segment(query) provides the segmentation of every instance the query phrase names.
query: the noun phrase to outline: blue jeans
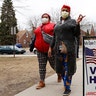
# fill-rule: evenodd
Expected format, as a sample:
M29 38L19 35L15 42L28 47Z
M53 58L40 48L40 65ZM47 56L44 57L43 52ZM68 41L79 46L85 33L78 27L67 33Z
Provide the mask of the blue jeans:
M68 68L67 59L66 61L64 60L68 57L67 56L66 54L61 55L63 56L63 62L62 60L63 68L62 77L65 89L70 90L71 80L72 82L72 76L68 76Z

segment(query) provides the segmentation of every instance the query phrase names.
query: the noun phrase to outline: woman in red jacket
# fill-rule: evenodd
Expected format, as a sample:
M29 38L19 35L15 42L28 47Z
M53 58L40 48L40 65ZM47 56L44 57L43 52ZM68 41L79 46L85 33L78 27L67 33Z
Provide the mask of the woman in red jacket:
M49 44L45 42L42 35L42 31L48 34L53 35L53 32L55 24L49 21L51 21L51 18L49 14L45 13L41 16L42 25L41 25L34 30L34 31L36 38L35 43L35 47L37 50L37 55L39 66L40 81L36 88L37 89L39 89L45 87L45 81L46 69L47 61L49 61L51 67L55 70L54 55L54 54L50 57L48 57L48 54ZM58 79L60 80L60 75Z

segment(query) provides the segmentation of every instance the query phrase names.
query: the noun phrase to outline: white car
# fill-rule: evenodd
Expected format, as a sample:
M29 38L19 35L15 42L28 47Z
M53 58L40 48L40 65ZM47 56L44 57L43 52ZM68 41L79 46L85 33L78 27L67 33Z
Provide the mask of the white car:
M37 54L37 49L35 47L33 50L34 55L35 54Z

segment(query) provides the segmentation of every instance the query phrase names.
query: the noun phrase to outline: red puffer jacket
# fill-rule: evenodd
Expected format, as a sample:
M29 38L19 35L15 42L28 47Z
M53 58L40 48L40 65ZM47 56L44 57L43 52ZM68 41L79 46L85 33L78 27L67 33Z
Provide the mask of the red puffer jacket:
M42 52L47 53L49 48L49 44L44 41L43 38L41 31L41 26L42 28L42 30L47 33L51 35L53 35L53 32L55 24L54 23L50 23L50 22L46 24L43 24L43 25L36 28L34 32L36 37L35 44L35 49L36 47L38 51Z

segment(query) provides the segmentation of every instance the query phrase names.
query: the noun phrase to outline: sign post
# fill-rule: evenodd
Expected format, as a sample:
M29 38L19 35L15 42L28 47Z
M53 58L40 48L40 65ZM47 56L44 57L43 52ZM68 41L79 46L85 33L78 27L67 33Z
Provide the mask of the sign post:
M11 27L11 33L13 36L13 54L15 58L15 49L14 40L14 36L16 33L16 27Z
M85 37L84 35L83 40L83 80L84 78L83 83L83 96L96 96L96 36L89 37Z

